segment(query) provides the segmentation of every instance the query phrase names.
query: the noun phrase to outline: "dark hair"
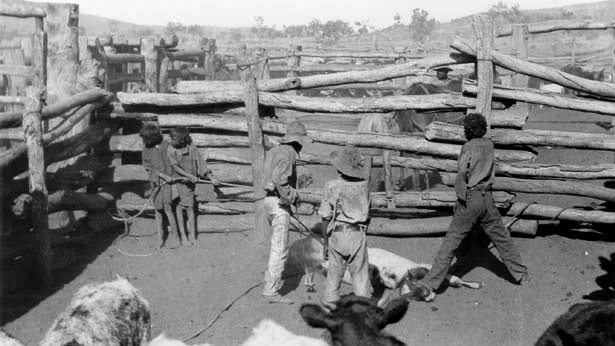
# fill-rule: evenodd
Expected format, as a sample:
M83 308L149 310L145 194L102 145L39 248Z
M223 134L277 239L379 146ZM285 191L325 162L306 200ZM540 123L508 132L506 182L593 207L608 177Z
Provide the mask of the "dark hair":
M150 148L154 147L162 142L163 138L162 134L159 127L156 123L150 122L146 122L148 123L144 123L140 131L140 135L146 148Z
M481 114L475 113L470 113L465 117L463 121L465 136L468 141L475 138L482 138L487 131L487 124L485 118Z
M173 128L170 132L170 136L172 139L177 141L178 148L182 148L190 144L191 142L191 137L190 137L188 128L184 126L180 126Z

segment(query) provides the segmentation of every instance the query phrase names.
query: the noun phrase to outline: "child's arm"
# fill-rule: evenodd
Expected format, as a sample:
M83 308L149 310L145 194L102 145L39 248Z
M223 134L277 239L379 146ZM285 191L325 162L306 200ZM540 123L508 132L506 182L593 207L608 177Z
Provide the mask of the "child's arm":
M168 156L169 163L173 170L175 172L182 177L186 178L192 182L194 183L198 182L198 177L187 172L179 166L179 161L177 158L175 150L171 147L169 147L167 152Z
M161 173L157 170L154 167L152 163L149 155L145 155L144 151L143 153L142 151L142 165L145 169L148 175L148 180L153 184L157 186L160 182Z
M208 167L205 162L202 156L199 152L194 144L191 144L191 151L192 151L191 155L195 158L197 169L198 175L203 179L207 179L212 182L215 187L220 185L220 181L213 176L212 172Z

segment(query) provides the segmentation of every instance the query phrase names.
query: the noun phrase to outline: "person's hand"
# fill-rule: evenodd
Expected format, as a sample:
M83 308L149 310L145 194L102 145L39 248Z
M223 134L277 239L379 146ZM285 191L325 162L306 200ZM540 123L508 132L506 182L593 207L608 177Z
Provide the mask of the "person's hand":
M193 183L194 184L198 183L199 179L199 178L195 176L191 176L189 179L189 181Z

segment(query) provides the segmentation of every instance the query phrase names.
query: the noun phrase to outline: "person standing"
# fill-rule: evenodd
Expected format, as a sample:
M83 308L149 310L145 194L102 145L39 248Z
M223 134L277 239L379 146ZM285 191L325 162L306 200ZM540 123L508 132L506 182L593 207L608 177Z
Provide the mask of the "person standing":
M264 182L263 189L255 193L255 200L263 199L264 208L271 231L271 242L268 262L264 280L263 299L270 303L293 304L293 301L280 295L279 291L283 285L282 275L289 251L289 228L292 206L296 204L298 196L296 188L297 177L296 160L304 145L311 141L307 136L307 131L305 125L298 121L288 123L285 136L281 139L280 144L267 152L264 165Z
M422 291L418 298L427 301L435 300L435 292L441 285L450 268L452 260L462 242L472 231L473 226L480 226L498 251L502 261L508 270L516 284L523 284L529 282L529 275L526 267L523 263L519 252L502 220L501 216L494 203L492 192L492 186L495 180L494 155L494 146L490 139L484 138L487 128L486 120L481 114L468 114L464 120L464 129L467 142L462 146L458 162L458 171L455 183L455 188L457 199L453 218L440 248L427 275L419 283Z
M347 267L351 277L354 294L358 296L371 297L371 285L369 275L369 269L366 231L369 220L369 190L368 185L369 167L356 147L349 146L340 151L332 154L331 164L337 169L340 177L329 181L325 184L323 198L318 213L322 217L321 228L325 242L323 257L328 260L326 289L320 303L329 309L335 309L336 303L340 298L339 289Z

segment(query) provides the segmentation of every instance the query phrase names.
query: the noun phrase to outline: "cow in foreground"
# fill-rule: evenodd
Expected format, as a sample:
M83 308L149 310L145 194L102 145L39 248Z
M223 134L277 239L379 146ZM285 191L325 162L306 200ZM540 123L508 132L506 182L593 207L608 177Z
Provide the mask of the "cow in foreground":
M89 284L80 288L71 301L68 307L59 315L45 335L40 346L78 346L111 345L134 346L146 345L150 338L150 312L148 303L141 295L139 291L124 278L119 278L115 281L96 284Z
M331 333L332 346L388 346L405 344L397 338L381 331L388 325L400 321L406 313L408 306L408 300L401 298L392 301L383 308L378 307L376 299L348 295L341 298L336 305L336 309L329 312L319 305L313 304L304 304L300 309L300 314L307 324L315 328L325 328Z
M538 340L534 346L579 346L602 345L615 345L615 301L612 300L607 302L592 302L576 304L570 307L568 311L559 317L552 323Z

